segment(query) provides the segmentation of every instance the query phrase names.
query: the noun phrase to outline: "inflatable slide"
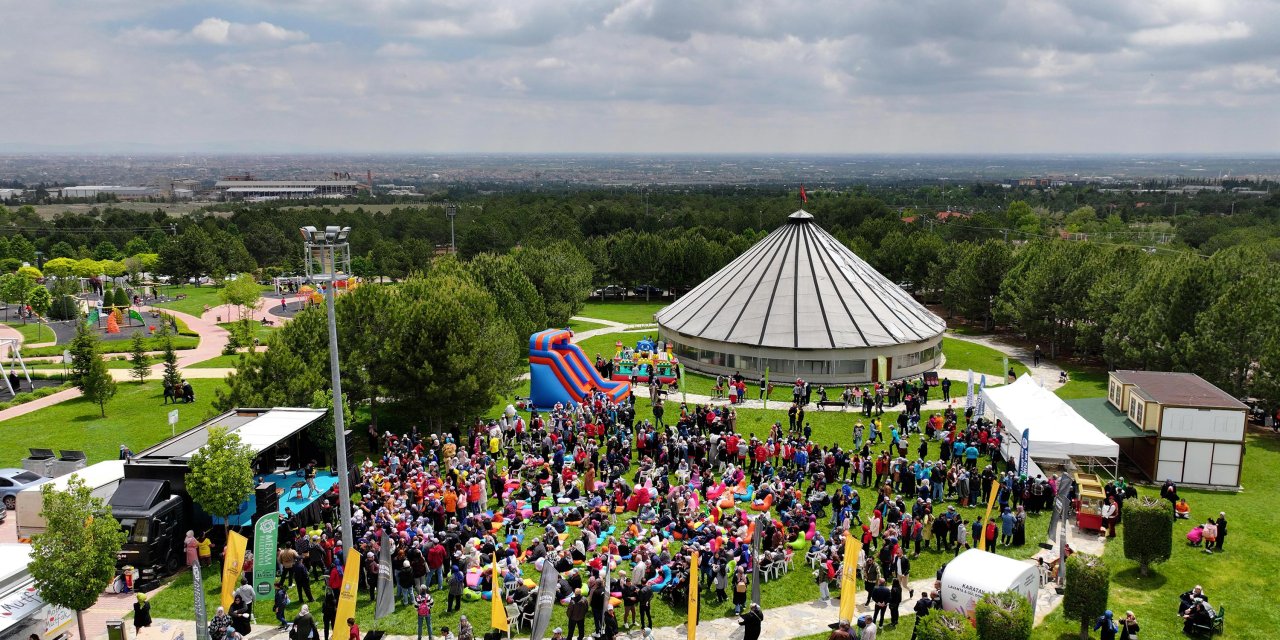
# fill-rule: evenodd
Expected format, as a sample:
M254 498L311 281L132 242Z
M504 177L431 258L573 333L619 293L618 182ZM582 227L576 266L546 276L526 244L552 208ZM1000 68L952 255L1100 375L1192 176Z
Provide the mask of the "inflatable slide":
M629 383L604 379L586 356L577 346L570 343L571 332L561 329L549 329L534 334L530 337L529 356L531 379L530 399L532 406L541 410L548 410L558 403L568 404L585 402L597 390L606 393L613 402L623 402L631 393Z

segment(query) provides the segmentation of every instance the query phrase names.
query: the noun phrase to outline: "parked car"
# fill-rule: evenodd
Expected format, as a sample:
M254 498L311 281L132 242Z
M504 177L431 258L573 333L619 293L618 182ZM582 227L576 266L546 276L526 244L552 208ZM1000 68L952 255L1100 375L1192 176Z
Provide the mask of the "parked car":
M608 298L608 297L625 298L627 294L626 288L621 285L613 284L595 290L593 297Z
M18 492L28 487L42 484L50 479L20 468L5 468L0 470L0 498L2 498L5 510L15 509Z
M638 297L661 298L665 293L662 288L655 285L638 285L633 288L633 293Z

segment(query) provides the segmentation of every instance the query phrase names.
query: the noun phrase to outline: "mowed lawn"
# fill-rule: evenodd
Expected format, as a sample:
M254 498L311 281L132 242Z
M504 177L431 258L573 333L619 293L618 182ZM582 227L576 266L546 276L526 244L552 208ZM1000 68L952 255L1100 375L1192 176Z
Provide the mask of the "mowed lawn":
M198 317L202 316L205 305L212 307L220 305L219 292L221 287L213 285L196 286L192 285L179 285L175 286L161 286L158 291L163 296L173 298L180 296L185 296L184 298L167 302L153 303L154 307L170 309Z
M987 346L959 339L943 336L943 350L945 361L943 368L962 371L973 370L975 374L985 374L989 377L994 376L998 379L1003 379L1008 370L1001 370L1006 355L1002 352ZM1018 377L1029 371L1021 361L1011 358L1007 361Z
M229 355L221 355L199 362L189 365L185 368L196 368L200 369L219 368L238 368L243 353Z
M1068 373L1068 383L1056 390L1055 394L1064 399L1098 398L1107 396L1108 372L1100 369L1085 369L1077 370L1064 366Z
M602 301L596 300L586 302L577 316L600 319L627 324L651 324L655 322L653 315L671 303L668 301Z
M28 344L49 342L53 342L57 339L52 329L42 323L34 322L24 323L20 321L12 321L4 323L19 332L23 337L24 344Z
M1176 616L1179 595L1198 584L1203 586L1215 608L1225 606L1224 638L1258 640L1280 638L1280 608L1275 607L1274 580L1280 573L1280 551L1274 542L1275 522L1280 492L1280 440L1272 433L1259 433L1248 436L1242 483L1244 491L1238 493L1181 489L1178 493L1189 501L1192 519L1175 521L1173 555L1168 562L1154 565L1151 577L1140 578L1136 563L1123 558L1123 527L1119 527L1117 538L1107 544L1104 556L1112 575L1108 605L1119 614L1132 609L1138 618L1143 638L1182 638L1181 619ZM1207 554L1186 544L1185 534L1196 524L1225 511L1229 530L1224 553ZM1032 635L1038 640L1065 640L1078 637L1079 621L1065 620L1059 608ZM1140 494L1159 497L1159 486L1141 487Z
M220 380L191 380L197 400L190 404L164 405L160 381L151 381L141 384L134 382L118 382L117 394L106 406L106 418L100 417L98 406L82 398L77 398L1 422L0 428L7 436L0 441L0 466L15 467L28 455L27 447L85 450L89 463L118 458L119 444L125 444L137 452L170 436L167 411L179 409L178 431L183 431L211 416L215 389L226 386Z

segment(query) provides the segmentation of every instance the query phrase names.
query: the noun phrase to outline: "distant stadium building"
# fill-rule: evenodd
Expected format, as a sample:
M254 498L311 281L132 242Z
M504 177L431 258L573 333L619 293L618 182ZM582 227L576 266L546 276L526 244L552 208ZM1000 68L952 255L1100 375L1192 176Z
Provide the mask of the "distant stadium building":
M107 195L120 200L141 200L160 196L160 191L152 187L138 186L94 185L85 185L83 186L72 186L62 188L61 193L62 198L96 198L100 195Z
M935 369L942 358L941 342L946 323L813 222L813 216L802 209L789 216L788 222L656 315L660 337L670 345L686 368L711 375L739 373L759 379L768 367L771 380L784 381L798 377L816 383L845 383L904 378Z
M355 180L346 179L324 180L261 180L227 179L217 181L214 188L220 199L228 200L339 198L352 196L366 186Z

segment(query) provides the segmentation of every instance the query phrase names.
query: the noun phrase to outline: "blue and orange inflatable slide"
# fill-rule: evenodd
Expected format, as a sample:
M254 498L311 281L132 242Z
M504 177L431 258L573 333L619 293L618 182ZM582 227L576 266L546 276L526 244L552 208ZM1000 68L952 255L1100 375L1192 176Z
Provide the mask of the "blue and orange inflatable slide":
M575 345L570 343L571 332L563 329L549 329L534 334L530 337L529 354L531 381L530 401L533 407L543 410L552 409L556 403L568 404L586 402L596 390L601 391L608 395L613 402L620 403L631 394L630 383L604 379L583 352Z

